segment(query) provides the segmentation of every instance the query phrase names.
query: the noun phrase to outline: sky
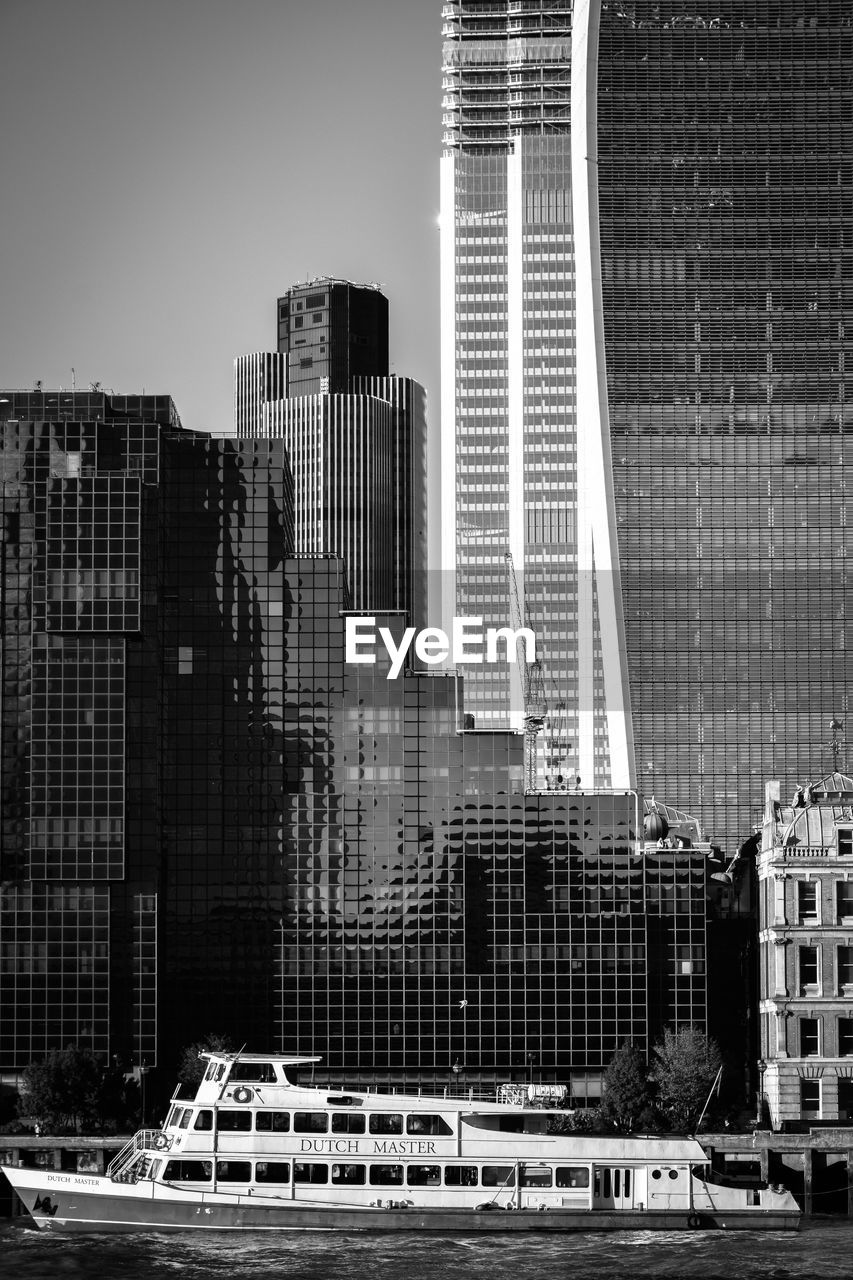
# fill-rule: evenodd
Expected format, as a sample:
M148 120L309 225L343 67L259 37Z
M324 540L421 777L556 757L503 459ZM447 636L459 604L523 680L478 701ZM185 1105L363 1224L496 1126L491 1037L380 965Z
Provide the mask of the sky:
M291 284L324 275L380 283L390 300L391 371L416 378L427 386L433 430L437 430L439 322L438 245L441 0L0 0L0 33L5 54L0 87L0 388L67 387L97 382L116 391L172 394L185 427L226 432L232 426L232 361L237 354L275 348L275 299Z

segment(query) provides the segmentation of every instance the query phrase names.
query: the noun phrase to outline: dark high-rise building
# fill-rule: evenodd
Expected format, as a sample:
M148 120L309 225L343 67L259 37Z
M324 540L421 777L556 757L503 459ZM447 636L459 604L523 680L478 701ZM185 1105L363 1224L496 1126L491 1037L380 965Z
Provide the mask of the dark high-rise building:
M0 853L0 1070L14 1070L70 1042L131 1065L157 1065L164 1043L170 1060L183 1040L187 1005L208 1029L223 1021L244 1023L262 1043L275 982L269 952L281 910L280 885L283 704L281 564L293 543L292 485L281 442L214 441L182 430L169 397L0 392L2 491L2 817Z
M696 808L731 849L761 820L765 777L807 778L820 760L830 767L830 722L848 711L851 525L845 472L850 470L853 417L846 390L853 343L849 319L853 296L853 19L842 0L744 0L723 5L602 5L598 74L598 167L604 333L626 628L638 773L668 795Z
M503 552L510 549L552 682L552 761L590 785L641 783L694 812L732 847L760 819L763 776L803 776L826 751L829 721L847 713L850 525L844 485L853 419L846 399L851 276L853 24L842 0L735 0L727 5L553 0L521 7L510 0L451 0L443 5L445 149L442 165L442 329L445 570L457 572L457 611L491 616L501 602ZM469 702L483 724L507 723L506 678L472 673Z
M377 287L324 278L291 288L278 302L278 352L239 357L235 362L235 426L237 437L283 438L296 482L295 543L298 555L334 554L343 558L354 609L406 610L418 626L426 625L427 561L426 394L414 380L388 375L388 302Z

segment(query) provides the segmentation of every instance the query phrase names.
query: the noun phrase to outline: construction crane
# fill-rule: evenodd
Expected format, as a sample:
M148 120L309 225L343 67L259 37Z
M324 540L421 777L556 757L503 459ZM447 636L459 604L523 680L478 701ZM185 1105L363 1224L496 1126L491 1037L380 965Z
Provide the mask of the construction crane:
M539 657L529 662L524 638L519 634L517 638L517 659L523 704L525 788L531 790L536 787L537 738L545 726L548 709L542 663ZM511 626L517 633L527 626L526 615L519 592L512 553L508 550L505 555L510 606Z

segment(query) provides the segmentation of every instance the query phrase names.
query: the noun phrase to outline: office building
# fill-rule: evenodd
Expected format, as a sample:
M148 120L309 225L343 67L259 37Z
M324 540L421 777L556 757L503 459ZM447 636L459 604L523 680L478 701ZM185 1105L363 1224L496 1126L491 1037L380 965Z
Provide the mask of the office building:
M378 287L322 278L292 288L278 300L278 354L240 357L235 363L235 401L250 407L235 419L237 436L283 439L296 481L296 552L304 555L331 554L343 557L353 609L405 610L419 627L426 625L427 569L426 395L422 387L411 379L388 375L388 302ZM275 370L275 377L264 373L261 392L246 393L244 385L258 386L258 368ZM283 362L284 386L280 383L278 361ZM279 395L266 394L279 385Z
M507 614L501 557L510 549L551 680L553 746L545 763L589 785L642 785L695 812L732 849L758 819L763 776L804 776L820 753L830 718L847 715L845 636L850 538L843 475L850 458L851 412L846 401L851 263L845 228L853 211L850 159L853 29L844 3L753 3L689 7L666 0L653 6L560 0L525 6L509 0L458 0L443 4L445 147L442 163L442 450L446 463L444 569L459 574L453 603L461 613ZM507 682L468 672L469 701L479 724L507 723Z
M790 803L783 802L779 782L767 783L765 816L758 862L760 947L761 1049L764 1099L773 1125L830 1121L846 1124L853 1118L853 778L836 772L805 788L798 786Z
M234 363L234 433L238 438L262 436L263 432L263 409L265 405L286 395L287 389L287 355L277 352L256 352L236 357Z
M170 1072L184 1038L189 1005L208 1031L223 1021L247 1026L261 1043L275 984L262 933L280 914L282 719L283 701L281 563L293 546L292 484L281 443L216 441L183 430L168 396L0 392L3 547L2 584L2 843L0 851L0 1071L13 1072L71 1042L135 1069L165 1061Z

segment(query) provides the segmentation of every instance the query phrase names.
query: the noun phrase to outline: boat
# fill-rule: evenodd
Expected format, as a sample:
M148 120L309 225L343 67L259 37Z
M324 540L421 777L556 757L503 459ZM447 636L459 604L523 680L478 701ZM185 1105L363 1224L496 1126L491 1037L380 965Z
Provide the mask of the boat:
M295 1230L459 1232L559 1232L663 1229L796 1230L801 1210L785 1188L735 1186L711 1173L705 1152L695 1138L670 1136L596 1136L558 1131L567 1113L553 1104L559 1088L504 1086L493 1100L322 1088L300 1084L295 1075L319 1058L204 1052L204 1076L190 1102L177 1089L162 1127L138 1131L101 1175L11 1166L3 1170L36 1226L49 1231Z

